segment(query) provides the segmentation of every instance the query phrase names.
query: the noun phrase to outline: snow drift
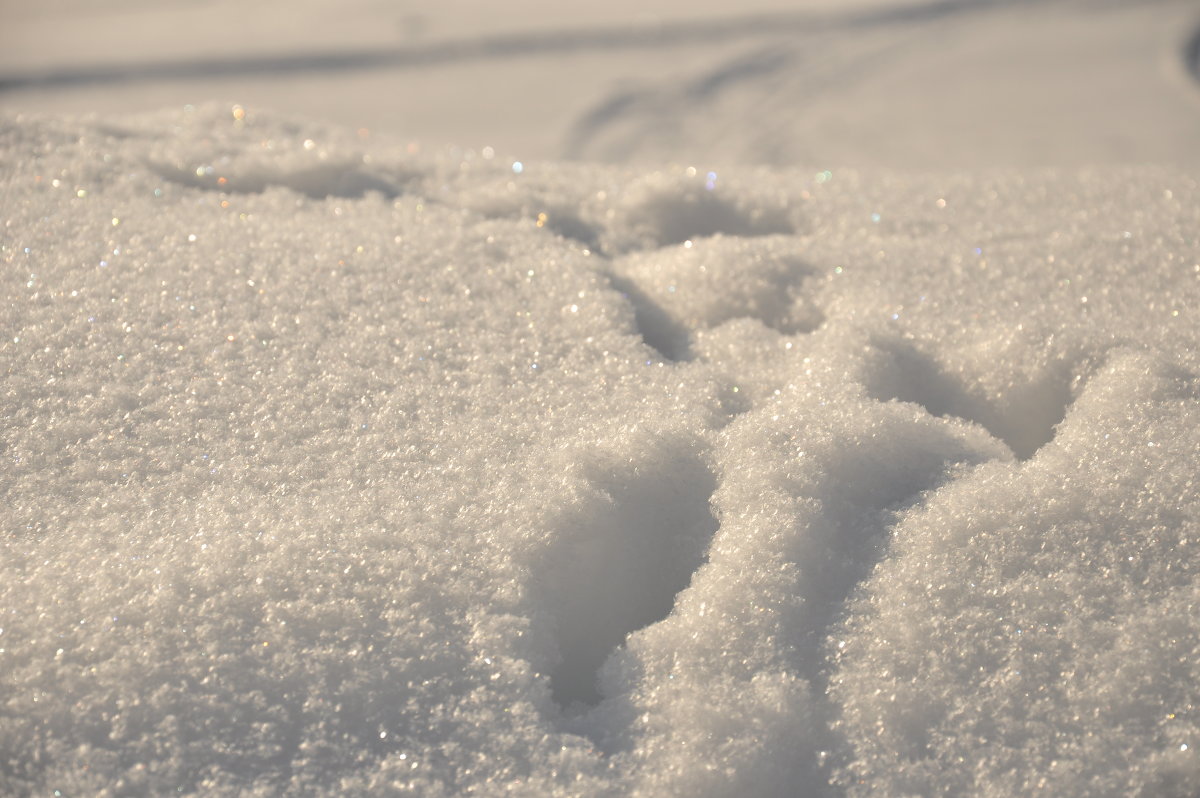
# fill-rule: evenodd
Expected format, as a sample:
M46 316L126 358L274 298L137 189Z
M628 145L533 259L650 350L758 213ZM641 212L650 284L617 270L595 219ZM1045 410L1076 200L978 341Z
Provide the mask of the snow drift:
M1194 175L1158 168L958 175L602 167L522 163L459 148L424 157L378 137L227 106L91 121L13 115L3 125L5 224L0 606L0 791L13 794L828 795L1194 795L1199 778L1200 325L1200 195Z

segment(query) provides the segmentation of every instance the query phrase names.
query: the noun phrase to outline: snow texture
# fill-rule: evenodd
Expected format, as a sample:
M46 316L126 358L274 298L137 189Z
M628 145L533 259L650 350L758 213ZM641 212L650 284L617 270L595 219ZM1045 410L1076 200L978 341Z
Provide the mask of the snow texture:
M287 13L273 0L254 7L243 29L189 27L213 60L196 62L182 33L127 69L103 54L75 0L5 11L33 32L67 9L57 47L82 46L72 64L5 43L0 118L0 795L801 796L1125 796L1194 798L1200 794L1200 178L1195 156L1197 36L1184 3L938 3L931 6L755 3L732 23L703 1L685 24L620 27L633 2L589 9L571 34L569 13L529 0L513 6L550 15L518 36L484 10L466 38L377 45L381 72L332 99L337 124L226 101L132 114L121 108L158 67L227 63L338 75L336 43L366 35L323 5L297 2L292 41L246 56L256 31ZM380 100L370 81L407 70L451 83L460 60L485 61L507 79L536 65L551 104L576 79L587 108L552 131L523 116L517 150L588 158L574 163L510 156L478 116L463 119L480 139L433 145L440 122L417 134L366 129L339 101ZM71 83L98 65L113 91L109 113L84 117L12 108L71 100ZM588 94L587 66L599 53L641 80ZM332 50L287 61L323 30ZM204 10L164 6L179 23ZM963 68L947 71L934 40Z
M1163 169L946 177L747 171L723 174L510 163L463 153L426 157L345 131L213 106L118 121L12 117L5 126L4 471L0 779L7 794L297 793L607 795L1195 795L1198 770L1200 463L1200 260L1197 180Z

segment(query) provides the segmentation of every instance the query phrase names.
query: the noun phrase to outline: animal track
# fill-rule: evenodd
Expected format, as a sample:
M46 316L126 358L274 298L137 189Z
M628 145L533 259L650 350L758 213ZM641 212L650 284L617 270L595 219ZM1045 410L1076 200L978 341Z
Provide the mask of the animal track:
M613 287L624 295L633 306L636 326L646 344L670 361L685 361L691 359L690 331L687 326L673 316L632 280L610 272L609 279Z
M595 463L586 470L589 495L555 524L558 536L546 556L543 605L551 611L559 661L550 673L553 698L564 708L596 705L601 697L595 678L602 663L631 633L665 618L673 607L676 594L688 586L693 572L704 562L708 546L719 525L709 509L709 499L715 488L715 479L697 453L682 443L656 442L633 463Z
M1019 459L1026 460L1053 439L1055 428L1063 419L1072 399L1072 376L1070 368L1064 363L1056 363L1042 370L1032 381L1016 386L1000 399L990 399L963 383L962 379L945 371L934 359L907 342L889 339L875 339L871 345L883 356L868 377L866 386L869 395L880 401L898 400L919 404L935 417L955 416L978 424L1006 443Z
M749 191L727 191L718 188L716 173L709 173L707 180L702 177L683 179L655 176L631 188L617 211L614 229L622 231L611 251L626 251L656 248L720 234L731 236L750 237L794 233L796 227L785 198L755 196Z
M928 494L950 481L958 468L975 465L1006 455L1000 444L980 433L967 437L929 420L888 414L866 439L855 428L830 430L817 439L825 441L806 454L821 465L792 487L793 495L803 496L806 502L796 517L797 531L786 557L799 568L798 590L804 610L783 621L782 633L797 653L795 668L811 683L814 702L814 748L806 765L808 781L827 785L832 762L820 753L842 750L834 721L837 711L827 698L829 679L826 651L827 638L844 618L850 599L886 553L891 533L902 514L922 503Z
M818 517L806 520L804 533L790 557L804 572L801 590L809 610L792 633L808 645L818 644L828 629L834 624L856 586L865 578L883 553L888 533L898 514L915 505L923 494L938 487L951 477L954 465L975 465L994 458L1003 450L997 445L973 446L951 430L918 421L892 419L866 443L834 434L828 451L816 454L822 471L812 483L797 486L797 492L817 500L822 508ZM806 569L805 563L822 563L820 569Z
M673 641L686 649L699 633L695 651L680 651L679 660L698 661L734 682L774 671L799 685L805 710L803 725L789 742L789 756L770 765L775 771L763 781L803 786L802 794L827 795L831 767L845 747L838 738L837 709L826 696L830 681L826 639L843 621L856 591L888 551L890 536L903 515L973 464L1012 458L1003 445L979 428L942 422L897 403L881 404L852 395L852 389L843 387L838 409L814 395L779 400L754 423L734 425L722 434L722 473L736 476L723 480L714 500L724 524L712 561L695 593L694 634L681 634ZM759 640L770 640L753 676L723 658L723 653L746 647L750 659ZM688 736L689 746L721 733L722 718L697 718L695 731ZM687 683L702 695L704 682ZM794 788L769 793L792 794Z
M564 238L576 241L594 252L601 252L598 230L575 213L561 209L548 211L545 225L550 231Z
M799 258L790 239L780 238L749 240L717 237L685 247L633 255L615 262L609 277L614 287L625 295L634 307L637 326L645 341L669 360L682 361L692 358L692 333L738 318L753 318L783 334L810 333L824 321L824 314L812 301L809 282L817 272Z

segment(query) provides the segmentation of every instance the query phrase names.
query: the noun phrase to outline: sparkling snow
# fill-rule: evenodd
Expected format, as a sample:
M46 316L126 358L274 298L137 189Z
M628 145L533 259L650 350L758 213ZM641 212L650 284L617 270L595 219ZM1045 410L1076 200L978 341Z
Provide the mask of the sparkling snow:
M1188 130L1200 130L1200 91L1187 80L1187 25L1174 28L1171 69L1133 57L1187 9L1164 4L987 6L991 29L950 16L904 21L909 75L933 68L930 54L910 43L959 29L995 43L1036 15L1061 34L1073 19L1097 34L1070 40L1058 56L1089 47L1139 23L1104 67L1145 88L1129 101L1152 110L1123 127L1104 127L1098 89L1046 122L1045 147L972 124L960 135L906 121L887 148L820 130L839 102L825 93L810 117L791 104L804 81L792 67L764 68L711 106L729 135L688 104L688 83L651 75L613 124L594 125L576 163L548 161L538 141L572 142L540 128L502 145L476 117L474 139L435 145L433 133L325 122L240 99L135 113L118 95L100 116L64 115L70 89L10 89L0 137L4 205L0 407L0 795L1020 796L1197 796L1200 782L1200 171ZM1024 107L1002 87L1021 85L1044 99L1063 89L1026 59L1011 76L979 51L974 74L1013 115ZM845 124L896 111L907 97L872 109L867 83L845 80ZM888 39L872 24L829 36L873 49ZM598 30L634 12L619 3L579 24ZM927 120L962 98L933 86ZM766 148L756 130L809 146L812 152ZM29 31L51 23L26 10ZM721 16L704 5L694 24Z

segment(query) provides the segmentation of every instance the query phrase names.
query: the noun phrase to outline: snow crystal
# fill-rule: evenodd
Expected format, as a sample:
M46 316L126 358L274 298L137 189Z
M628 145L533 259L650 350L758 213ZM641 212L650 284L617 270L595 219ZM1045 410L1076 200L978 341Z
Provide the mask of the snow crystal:
M0 791L7 794L832 795L1191 795L1200 781L1200 629L1196 567L1200 541L1200 251L1196 176L1162 167L920 176L893 172L602 167L435 152L237 105L90 120L10 115L0 140L4 162L3 506L0 545Z

